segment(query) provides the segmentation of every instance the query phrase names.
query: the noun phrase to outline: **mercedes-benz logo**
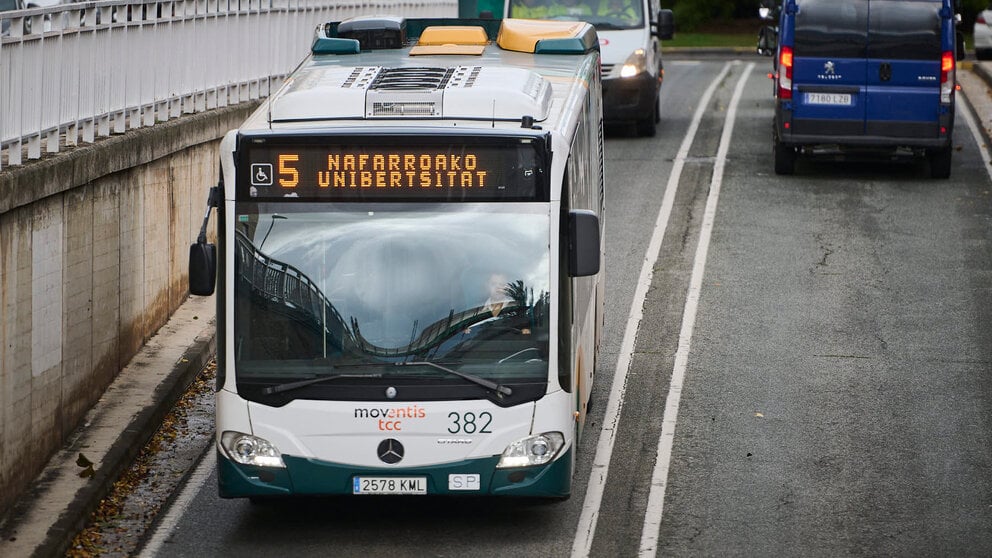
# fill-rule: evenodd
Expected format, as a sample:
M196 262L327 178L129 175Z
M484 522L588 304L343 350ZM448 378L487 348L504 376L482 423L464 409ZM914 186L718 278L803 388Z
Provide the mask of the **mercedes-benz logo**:
M388 464L395 464L402 460L404 453L404 447L400 442L394 439L384 439L378 446L377 453L380 460Z

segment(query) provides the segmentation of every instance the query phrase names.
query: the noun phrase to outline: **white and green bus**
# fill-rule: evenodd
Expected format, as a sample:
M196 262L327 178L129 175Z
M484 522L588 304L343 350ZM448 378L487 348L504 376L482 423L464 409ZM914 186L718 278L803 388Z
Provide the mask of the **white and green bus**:
M594 28L587 23L514 20L421 20L369 16L319 26L310 55L240 129L229 132L221 142L221 183L211 191L211 206L217 207L217 244L206 244L206 219L198 242L191 247L190 292L204 296L216 291L218 366L215 422L220 496L257 499L308 494L466 494L565 498L570 494L577 442L585 417L595 368L603 314L602 221L604 200L602 112L598 42Z

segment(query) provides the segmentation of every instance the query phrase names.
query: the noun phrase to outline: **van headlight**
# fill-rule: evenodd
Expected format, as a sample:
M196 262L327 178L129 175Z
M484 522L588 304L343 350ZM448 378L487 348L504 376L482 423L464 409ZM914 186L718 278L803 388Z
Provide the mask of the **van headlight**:
M542 465L552 461L558 454L564 445L564 435L559 432L549 432L538 435L530 436L513 442L506 448L497 464L497 469Z
M647 58L645 50L639 48L632 53L623 64L620 73L620 77L623 78L633 77L647 71Z
M237 463L254 466L278 468L285 468L280 452L267 440L251 435L233 431L224 431L221 437L221 445L226 454Z

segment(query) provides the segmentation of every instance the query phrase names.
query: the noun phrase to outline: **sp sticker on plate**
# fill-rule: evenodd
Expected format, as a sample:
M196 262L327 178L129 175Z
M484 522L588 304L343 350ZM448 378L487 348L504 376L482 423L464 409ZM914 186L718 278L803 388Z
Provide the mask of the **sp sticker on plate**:
M449 474L448 489L452 491L478 491L481 489L480 474Z

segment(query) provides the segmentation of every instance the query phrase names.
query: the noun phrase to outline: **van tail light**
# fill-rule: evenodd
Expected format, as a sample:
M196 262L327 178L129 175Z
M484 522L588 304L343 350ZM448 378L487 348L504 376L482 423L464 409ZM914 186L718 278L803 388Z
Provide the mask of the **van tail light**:
M778 97L781 99L792 99L793 58L793 47L782 46L780 50L778 78Z
M956 82L955 71L956 61L953 51L946 51L942 53L941 64L940 99L942 104L951 104Z

